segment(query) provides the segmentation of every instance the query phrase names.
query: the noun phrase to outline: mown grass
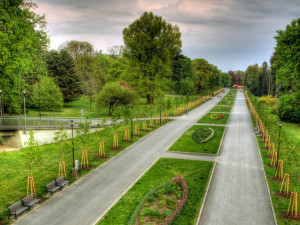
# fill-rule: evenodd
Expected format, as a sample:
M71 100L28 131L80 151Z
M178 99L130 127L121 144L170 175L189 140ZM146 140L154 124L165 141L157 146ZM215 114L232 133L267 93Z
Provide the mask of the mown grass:
M276 181L272 178L275 176L276 170L274 167L270 167L271 160L268 156L268 151L264 149L264 145L263 141L261 137L257 137L258 146L260 150L264 168L271 195L273 206L275 212L277 223L279 225L293 225L300 224L300 221L291 220L281 217L282 214L287 212L290 198L288 197L282 197L275 194L280 191L281 185L281 181ZM284 136L289 140L299 145L299 129L297 124L283 123L282 128L284 132L288 132ZM281 157L284 161L284 174L290 171L298 168L291 168L291 165L289 165L288 159L285 159L286 156L285 151L290 151L291 146L287 146L288 142L282 142L281 149ZM251 118L253 126L256 126L254 118L251 113ZM290 191L294 191L294 184L290 183ZM298 182L296 188L299 192L300 188L300 182ZM300 149L297 150L300 151ZM277 150L277 145L276 148ZM299 209L298 212L299 214Z
M197 123L202 123L217 124L222 124L226 125L228 122L228 121L230 114L228 113L222 113L223 117L222 119L217 119L217 120L210 118L210 114L211 115L215 113L208 113L202 117Z
M171 146L168 151L189 152L196 153L217 154L225 128L226 127L220 126L208 126L194 125L189 129ZM209 127L213 129L214 130L214 134L213 138L209 141L205 143L200 144L193 139L192 135L194 131L203 127Z
M109 117L108 112L108 107L97 108L96 102L92 102L91 107L90 105L89 96L82 96L81 98L70 103L66 103L62 109L58 111L42 111L41 113L42 117L79 117L100 118ZM183 106L188 102L184 96L178 96L176 104L175 98L176 100L176 95L168 95L163 98L164 104L162 102L162 112L165 113L169 110L170 115L173 115L177 104L177 108ZM153 115L159 114L160 110L160 99L154 99L154 104L148 106L146 98L140 98L137 106L134 107L134 109L139 108L139 111L143 111L147 114L144 116L151 116L151 110ZM39 117L39 109L29 109L27 115L29 117ZM191 96L188 101L191 102L197 99L201 98L201 96ZM167 110L167 101L171 102L170 108ZM121 112L121 106L116 110ZM144 117L141 115L135 115L135 117ZM81 109L83 109L83 116L81 113Z
M212 112L225 112L230 113L232 109L232 106L228 106L228 109L222 109L222 106L217 106L219 105L216 106L209 111Z
M98 225L116 224L121 225L127 223L132 213L135 209L139 202L150 190L170 180L174 177L178 177L181 173L189 186L189 195L186 206L180 216L175 222L176 225L191 224L195 224L197 220L198 215L203 199L214 163L210 162L162 158L157 161L137 182L105 215L98 223Z
M0 218L7 222L8 212L7 207L26 196L27 177L29 176L29 172L26 166L24 150L22 148L20 151L8 152L1 152L0 155ZM105 144L106 155L110 158L106 159L100 159L96 157L99 147L99 143L101 139L100 132L92 133L86 136L87 141L88 159L90 168L85 170L78 170L78 175L80 178L122 151L134 142L149 133L147 132L140 131L140 137L135 137L134 135L132 142L123 142L125 125L118 128L118 132L120 149L116 150L111 149L113 142L113 136L114 130L108 127L104 129L103 139ZM59 162L61 157L60 147L58 143L54 143L37 147L41 159L38 165L33 168L33 173L37 195L41 196L45 195L45 185L57 178ZM71 183L75 182L71 177L73 164L72 159L72 151L71 140L67 141L68 146L65 151L63 159L66 164L67 176ZM80 160L83 148L83 145L78 138L74 138L75 150L75 159ZM157 124L155 128L149 128L149 132L159 127ZM139 121L139 127L142 128L142 121Z

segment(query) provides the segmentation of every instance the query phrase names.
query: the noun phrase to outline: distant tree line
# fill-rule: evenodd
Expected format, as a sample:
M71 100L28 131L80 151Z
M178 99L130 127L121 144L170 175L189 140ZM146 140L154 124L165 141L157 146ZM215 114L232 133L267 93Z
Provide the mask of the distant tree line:
M46 32L46 21L44 17L36 14L32 9L36 4L23 0L16 1L5 1L0 5L0 9L5 15L0 18L0 88L2 92L3 109L5 113L22 113L22 90L26 90L27 107L44 110L56 110L61 108L63 104L77 99L84 95L89 96L90 104L101 96L101 91L105 85L110 84L110 89L118 82L124 82L133 87L139 96L145 97L150 105L155 97L163 95L163 90L187 96L210 92L212 93L220 87L231 85L231 78L228 73L224 73L204 59L191 59L181 53L181 34L178 27L167 22L161 17L155 15L151 12L146 12L138 19L123 30L124 46L115 45L109 48L107 54L95 50L92 44L88 42L72 40L64 43L56 50L48 50L49 39Z

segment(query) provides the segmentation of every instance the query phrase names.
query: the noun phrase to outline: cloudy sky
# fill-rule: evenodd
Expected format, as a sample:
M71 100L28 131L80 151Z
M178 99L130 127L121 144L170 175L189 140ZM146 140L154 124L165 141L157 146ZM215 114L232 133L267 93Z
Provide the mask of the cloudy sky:
M300 17L300 0L83 0L33 0L39 7L35 10L40 14L45 14L48 25L47 26L51 42L50 47L56 50L61 43L72 40L88 41L94 45L95 49L106 51L109 46L123 44L122 35L122 30L136 19L145 11L151 11L162 17L168 22L178 25L182 34L182 46L183 54L193 59L198 58L203 58L216 65L225 72L232 70L246 70L247 66L257 63L261 65L264 60L268 62L276 43L273 37L277 35L275 30L284 29L292 20Z

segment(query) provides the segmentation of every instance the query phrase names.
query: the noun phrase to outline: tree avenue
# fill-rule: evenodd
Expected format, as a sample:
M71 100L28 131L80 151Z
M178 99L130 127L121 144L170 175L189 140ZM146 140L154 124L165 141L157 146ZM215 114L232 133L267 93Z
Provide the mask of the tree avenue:
M154 96L159 94L160 89L168 85L169 80L165 77L172 73L172 62L176 53L181 49L181 34L177 26L173 26L161 18L163 17L156 16L151 12L145 12L139 19L135 21L123 30L123 36L125 47L124 54L129 60L130 67L135 69L130 83L138 89L140 94L144 95L147 99L148 103L153 103Z

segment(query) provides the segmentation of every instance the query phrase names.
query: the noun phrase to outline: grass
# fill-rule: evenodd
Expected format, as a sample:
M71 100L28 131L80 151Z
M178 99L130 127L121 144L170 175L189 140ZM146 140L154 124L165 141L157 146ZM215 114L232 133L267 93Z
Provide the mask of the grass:
M274 194L280 191L281 186L281 182L273 180L272 177L274 177L276 171L275 168L267 166L271 164L271 159L267 155L268 151L264 149L264 144L261 137L257 137L257 140L261 154L262 159L265 172L271 195L273 205L278 225L293 225L300 224L300 220L296 221L286 219L281 217L282 214L287 212L288 207L290 198L286 197L282 197ZM283 123L282 127L283 131L286 135L284 135L285 138L299 146L300 141L299 136L299 132L300 132L298 124L287 123ZM291 164L289 165L289 159L286 158L286 151L290 151L291 147L289 142L282 141L281 150L281 156L284 162L284 174L290 171L298 168L293 168ZM255 121L252 115L251 116L253 126L256 126ZM293 191L294 185L290 183L290 191ZM298 182L297 186L297 190L300 191L300 183ZM298 213L299 215L299 208Z
M24 155L24 148L19 151L9 152L0 152L0 181L0 220L7 221L8 213L7 207L26 196L26 190L27 178L29 174L28 170L25 164ZM88 145L87 147L89 164L92 168L85 170L78 170L78 175L80 178L122 151L134 142L149 133L147 132L140 131L140 137L133 137L133 142L126 142L122 141L124 134L124 130L125 126L123 124L118 130L120 149L116 150L111 149L113 142L113 136L114 130L111 128L105 128L103 138L105 145L106 155L110 157L107 159L100 159L96 157L99 147L99 143L101 139L99 132L89 134L86 138ZM37 195L41 196L45 195L45 185L51 182L55 178L57 177L58 171L58 167L61 156L59 144L57 143L39 146L38 149L41 160L37 166L34 166L33 176L34 176ZM67 176L71 184L75 181L71 179L72 157L72 153L71 140L67 140L68 147L64 155L64 160L66 164ZM75 159L81 159L81 157L83 146L78 138L74 138L75 148ZM142 128L142 121L139 121L139 127ZM149 129L149 131L153 130L159 127L157 124L156 128Z
M222 109L222 106L216 106L209 111L211 112L226 112L230 113L232 109L232 107L230 106L228 106L228 109Z
M223 118L221 119L216 120L211 118L210 119L210 115L215 114L213 113L208 113L200 119L197 123L202 123L217 124L222 124L226 125L228 122L228 121L230 114L228 113L223 113Z
M171 146L168 151L188 152L199 153L213 154L217 154L225 128L226 127L220 126L208 126L194 125L189 129ZM200 128L201 127L209 127L213 129L215 133L214 132L214 137L209 141L205 143L201 144L197 143L193 138L192 135L194 131Z
M196 224L197 219L212 169L214 162L208 162L176 159L168 159L162 158L157 161L137 182L105 215L98 223L98 225L116 224L121 225L127 223L131 215L144 195L154 188L170 180L174 177L178 177L181 173L189 186L189 197L185 208L179 218L175 222L176 225L189 224Z
M101 118L108 117L108 107L97 108L96 102L92 102L90 107L90 102L88 96L82 96L81 98L70 103L66 103L62 109L58 111L52 111L54 112L46 111L41 111L42 117L78 117ZM159 114L160 110L160 99L154 99L154 104L148 106L146 98L140 98L138 104L139 108L145 112L146 112L147 116L151 115L150 111L152 110L154 115ZM168 110L166 107L163 107L162 112L170 111L170 116L173 115L174 111L176 107L175 103L176 95L170 95L165 97L161 100L166 103L168 99L171 101L171 106ZM29 117L39 117L39 110L35 109L29 109L27 115ZM179 96L178 99L177 107L185 106L186 100L183 96ZM191 102L195 100L200 98L200 96L191 96L189 100ZM83 109L84 114L81 116L81 109ZM143 117L140 115L135 115L135 117ZM118 107L119 111L121 111L121 107ZM138 110L133 110L136 112Z

